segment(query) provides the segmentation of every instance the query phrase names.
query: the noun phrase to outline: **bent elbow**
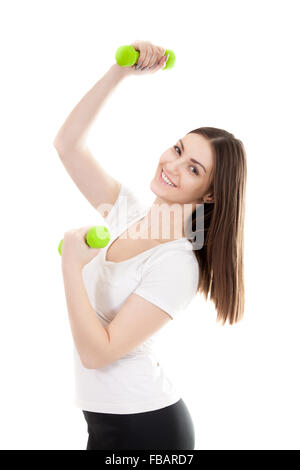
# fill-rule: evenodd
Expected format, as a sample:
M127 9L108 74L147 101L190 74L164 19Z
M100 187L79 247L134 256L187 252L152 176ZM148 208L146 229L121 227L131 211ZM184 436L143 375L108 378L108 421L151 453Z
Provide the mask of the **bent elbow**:
M93 370L99 369L105 366L101 363L100 362L99 360L91 359L86 360L81 359L82 364L86 369Z

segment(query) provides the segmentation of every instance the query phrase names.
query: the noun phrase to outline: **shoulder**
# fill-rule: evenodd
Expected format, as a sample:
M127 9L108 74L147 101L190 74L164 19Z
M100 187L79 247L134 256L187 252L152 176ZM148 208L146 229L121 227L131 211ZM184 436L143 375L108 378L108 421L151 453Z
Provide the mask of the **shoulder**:
M119 230L117 229L123 230L128 225L135 219L143 214L147 208L141 201L135 191L131 189L126 185L122 183L120 187L120 190L117 198L106 218L106 222L111 229Z
M198 285L199 275L199 266L191 245L186 239L186 243L182 243L178 246L172 246L164 247L163 243L147 260L143 268L143 273L150 275L152 272L159 280L167 279L179 282L184 288L184 285Z

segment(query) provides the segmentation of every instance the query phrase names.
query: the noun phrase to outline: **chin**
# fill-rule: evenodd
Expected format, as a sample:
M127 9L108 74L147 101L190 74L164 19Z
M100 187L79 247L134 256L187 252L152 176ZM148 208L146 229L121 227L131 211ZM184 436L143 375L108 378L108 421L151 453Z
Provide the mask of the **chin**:
M150 186L149 186L151 190L155 195L159 196L159 193L157 181L155 181L155 178L153 178L150 183Z

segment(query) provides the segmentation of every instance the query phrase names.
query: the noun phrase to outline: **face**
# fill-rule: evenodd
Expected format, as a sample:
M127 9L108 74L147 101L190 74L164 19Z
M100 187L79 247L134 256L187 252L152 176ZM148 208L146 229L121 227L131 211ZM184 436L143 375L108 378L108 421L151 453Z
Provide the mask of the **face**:
M213 154L207 139L200 135L192 133L186 135L182 139L175 142L173 146L165 151L160 158L157 170L150 186L152 191L156 194L158 198L166 201L169 203L189 203L196 204L204 202L213 202L213 194L206 192L211 182L211 178L213 169ZM176 186L171 185L170 181L176 185ZM183 145L182 149L181 141Z

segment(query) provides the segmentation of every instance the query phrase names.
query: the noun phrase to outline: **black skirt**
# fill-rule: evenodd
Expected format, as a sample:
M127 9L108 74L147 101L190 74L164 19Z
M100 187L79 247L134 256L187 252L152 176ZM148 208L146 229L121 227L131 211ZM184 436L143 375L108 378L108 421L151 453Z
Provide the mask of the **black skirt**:
M181 398L179 401L169 406L156 410L146 412L129 414L114 414L93 412L82 410L88 426L88 440L86 450L194 450L195 442L195 434L193 422L187 406Z

